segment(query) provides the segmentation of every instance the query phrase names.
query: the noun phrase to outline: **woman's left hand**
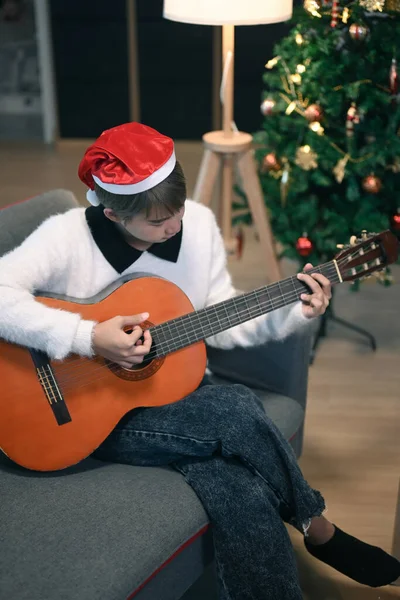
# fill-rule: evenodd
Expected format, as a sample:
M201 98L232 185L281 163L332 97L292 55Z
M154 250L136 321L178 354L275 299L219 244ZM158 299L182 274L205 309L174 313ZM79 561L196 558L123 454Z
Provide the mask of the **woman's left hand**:
M327 307L332 296L331 289L331 283L325 276L319 273L314 273L310 275L303 273L299 273L297 276L299 280L304 281L310 289L311 294L303 293L300 297L303 303L303 314L308 318L317 317L325 313ZM305 267L305 271L313 268L312 264L308 263Z

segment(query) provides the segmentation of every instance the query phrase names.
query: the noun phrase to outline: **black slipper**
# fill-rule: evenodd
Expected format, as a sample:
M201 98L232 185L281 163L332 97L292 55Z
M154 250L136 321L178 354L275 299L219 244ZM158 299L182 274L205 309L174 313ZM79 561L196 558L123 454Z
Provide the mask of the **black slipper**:
M362 584L372 587L380 587L392 583L400 577L400 561L379 548L368 544L344 532L335 526L335 532L332 538L324 544L318 545L312 545L305 537L304 542L307 550L311 555L352 579Z

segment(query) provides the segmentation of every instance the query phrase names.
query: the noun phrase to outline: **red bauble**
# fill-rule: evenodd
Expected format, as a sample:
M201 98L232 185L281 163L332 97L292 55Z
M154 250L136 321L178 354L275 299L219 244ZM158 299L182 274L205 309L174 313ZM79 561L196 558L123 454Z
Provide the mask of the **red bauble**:
M321 121L323 114L322 107L317 104L310 104L305 110L305 115L306 119L310 122Z
M273 114L275 109L276 101L271 98L267 98L262 101L260 108L261 112L264 116L269 116Z
M375 175L371 174L363 179L362 184L363 189L367 192L373 194L378 194L382 186L382 184L381 180L377 177Z
M392 229L396 231L400 231L400 207L397 211L397 214L393 215L391 219L391 223Z
M308 256L312 253L313 249L313 245L311 241L307 236L307 233L303 233L303 236L299 237L296 243L296 249L299 254L300 255L304 257Z
M277 159L275 154L273 153L268 153L264 158L262 163L263 169L263 170L268 171L279 171L281 168L281 166Z
M349 33L351 37L354 41L364 41L368 35L369 31L368 27L359 24L354 23L350 26L349 30Z

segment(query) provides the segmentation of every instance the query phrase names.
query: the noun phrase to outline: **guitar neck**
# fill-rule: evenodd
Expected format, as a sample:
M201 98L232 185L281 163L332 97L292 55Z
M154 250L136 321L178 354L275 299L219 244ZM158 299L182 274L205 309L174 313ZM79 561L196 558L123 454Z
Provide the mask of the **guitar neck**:
M164 356L170 353L193 344L257 317L295 302L299 300L300 294L309 291L308 287L295 276L291 276L279 282L267 285L250 292L234 297L211 306L160 324L151 328L151 332L155 346L157 356ZM333 285L339 283L340 279L335 261L331 261L319 267L311 269L308 273L321 273L327 277Z

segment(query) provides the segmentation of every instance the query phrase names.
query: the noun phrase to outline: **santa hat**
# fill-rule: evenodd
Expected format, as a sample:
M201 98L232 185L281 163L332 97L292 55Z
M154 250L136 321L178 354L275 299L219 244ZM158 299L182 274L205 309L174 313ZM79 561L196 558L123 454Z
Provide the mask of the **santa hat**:
M93 205L99 205L100 201L94 190L94 182L106 191L119 195L131 195L151 189L167 178L174 168L176 163L174 144L172 139L143 124L131 122L104 131L96 141L87 149L79 167L78 173L81 180L88 186L87 199Z

